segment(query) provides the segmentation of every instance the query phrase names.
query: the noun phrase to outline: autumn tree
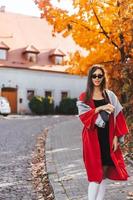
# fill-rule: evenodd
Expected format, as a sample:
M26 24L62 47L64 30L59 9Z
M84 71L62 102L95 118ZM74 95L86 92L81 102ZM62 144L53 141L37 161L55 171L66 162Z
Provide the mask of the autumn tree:
M64 37L71 35L76 43L87 50L88 50L88 56L85 58L81 56L79 64L80 73L85 74L89 66L95 63L100 63L112 61L119 62L124 62L128 59L132 57L133 53L133 17L132 19L133 5L132 0L89 0L72 0L73 8L72 15L70 11L61 9L57 7L53 6L50 0L35 0L42 12L42 17L45 17L49 23L53 25L53 31L55 32L62 33Z
M65 10L58 7L52 4L52 1L48 0L35 0L42 13L42 17L46 18L46 19L53 27L53 35L55 32L60 33L65 37L71 35L74 41L81 47L88 51L88 55L86 57L82 56L80 52L75 52L75 54L70 56L69 64L73 65L69 70L70 73L83 74L83 75L87 73L89 67L93 64L100 63L104 63L107 69L110 76L110 83L116 92L120 95L121 99L126 106L126 115L130 114L130 120L133 113L133 108L132 104L133 94L132 90L133 80L133 69L131 61L133 57L133 4L132 0L72 0L72 10ZM57 1L61 3L61 0ZM131 120L131 124L133 123Z

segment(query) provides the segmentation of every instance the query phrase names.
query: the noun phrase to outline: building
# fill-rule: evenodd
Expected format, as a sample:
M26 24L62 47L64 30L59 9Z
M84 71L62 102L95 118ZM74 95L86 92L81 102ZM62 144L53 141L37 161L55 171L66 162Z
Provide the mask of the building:
M86 77L82 77L75 75L71 75L66 72L67 66L64 64L69 52L73 52L79 48L70 37L66 38L62 38L62 36L58 34L56 37L51 35L52 28L45 20L37 17L26 16L21 14L9 13L2 10L0 13L0 80L0 90L1 96L6 96L11 104L12 113L29 113L30 111L28 105L29 101L33 95L46 96L52 96L56 105L58 105L61 99L68 96L73 98L78 97L81 92L85 89L86 81Z

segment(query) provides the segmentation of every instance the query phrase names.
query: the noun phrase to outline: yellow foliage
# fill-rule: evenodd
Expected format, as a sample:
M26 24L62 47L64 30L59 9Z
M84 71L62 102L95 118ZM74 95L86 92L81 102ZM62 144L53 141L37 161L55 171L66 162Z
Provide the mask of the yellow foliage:
M95 63L103 63L112 61L117 62L119 61L124 62L127 57L132 57L133 55L132 44L133 46L133 17L132 19L133 4L132 0L89 0L72 0L73 6L76 10L74 14L70 14L67 9L65 10L53 6L50 0L35 0L39 8L43 11L42 17L45 17L49 23L53 25L53 33L56 32L61 33L65 37L71 35L76 43L89 52L86 58L79 55L75 52L74 58L69 64L74 67L69 69L71 73L81 74L85 74L87 71L89 66Z

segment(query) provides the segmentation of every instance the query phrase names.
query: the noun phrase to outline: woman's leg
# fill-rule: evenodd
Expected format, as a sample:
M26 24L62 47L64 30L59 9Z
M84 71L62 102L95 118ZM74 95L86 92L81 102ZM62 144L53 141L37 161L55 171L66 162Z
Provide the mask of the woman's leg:
M97 182L90 182L88 188L88 200L96 200L96 198L98 193L99 185L101 185Z
M97 196L96 200L104 200L105 193L106 187L106 179L103 179L101 183L100 184Z
M108 166L103 166L103 170L104 178L108 177L107 176L107 174Z
M101 183L100 184L97 196L96 200L104 200L105 193L106 187L106 175L108 167L107 166L103 166L104 176L104 177Z

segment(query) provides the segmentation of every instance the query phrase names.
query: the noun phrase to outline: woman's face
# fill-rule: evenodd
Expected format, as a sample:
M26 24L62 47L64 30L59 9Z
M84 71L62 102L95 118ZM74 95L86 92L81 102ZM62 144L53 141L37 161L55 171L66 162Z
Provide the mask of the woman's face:
M101 83L102 82L104 77L103 72L99 69L98 69L93 73L91 79L92 77L92 83L93 83L95 87L99 87Z

